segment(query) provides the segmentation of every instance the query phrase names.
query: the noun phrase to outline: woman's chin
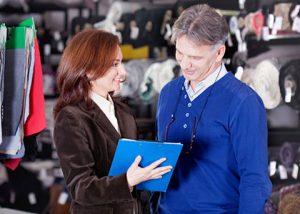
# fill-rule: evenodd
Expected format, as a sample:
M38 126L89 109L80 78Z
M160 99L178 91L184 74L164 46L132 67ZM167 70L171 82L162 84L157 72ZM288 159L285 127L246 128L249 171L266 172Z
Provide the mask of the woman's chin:
M113 84L113 90L115 91L120 89L120 81L114 81Z

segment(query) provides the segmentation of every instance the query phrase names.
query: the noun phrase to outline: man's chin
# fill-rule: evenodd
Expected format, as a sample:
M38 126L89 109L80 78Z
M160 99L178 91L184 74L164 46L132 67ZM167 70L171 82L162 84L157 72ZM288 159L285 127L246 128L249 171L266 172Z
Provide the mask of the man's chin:
M186 80L190 81L194 80L193 79L191 75L183 74L183 76Z

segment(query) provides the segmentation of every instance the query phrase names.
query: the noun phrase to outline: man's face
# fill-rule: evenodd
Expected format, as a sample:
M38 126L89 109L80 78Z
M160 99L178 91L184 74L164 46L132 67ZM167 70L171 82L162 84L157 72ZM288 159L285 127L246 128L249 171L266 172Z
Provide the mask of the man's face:
M210 45L198 45L193 42L184 35L177 39L176 44L176 59L180 66L182 71L183 76L189 81L193 88L198 83L204 79L219 66L220 62L217 58L218 56L218 48L214 48Z

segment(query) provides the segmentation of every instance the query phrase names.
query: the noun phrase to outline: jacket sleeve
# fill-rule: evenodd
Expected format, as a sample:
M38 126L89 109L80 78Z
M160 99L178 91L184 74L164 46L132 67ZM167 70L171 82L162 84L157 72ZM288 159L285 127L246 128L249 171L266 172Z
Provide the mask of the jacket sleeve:
M251 94L244 99L238 106L236 106L234 115L230 123L231 129L231 137L238 166L240 178L240 184L239 188L240 194L239 213L254 213L252 214L264 213L264 205L271 192L271 183L268 176L267 143L267 126L265 109L261 100L256 94Z
M107 176L99 177L95 174L96 160L101 158L94 157L85 128L86 125L80 120L78 115L76 115L70 111L63 110L58 115L55 122L54 135L54 139L58 155L65 179L68 190L74 202L84 206L97 205L102 205L112 203L118 203L133 199L128 186L126 175L126 173L112 177ZM101 144L101 139L97 139Z

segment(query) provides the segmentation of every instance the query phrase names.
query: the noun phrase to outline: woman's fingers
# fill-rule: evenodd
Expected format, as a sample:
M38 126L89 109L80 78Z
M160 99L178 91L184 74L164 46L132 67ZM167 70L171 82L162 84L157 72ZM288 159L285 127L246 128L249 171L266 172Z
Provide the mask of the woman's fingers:
M131 164L130 169L137 169L135 168L139 167L139 165L141 161L142 158L139 154L135 159L133 163Z
M127 179L129 186L130 187L134 186L142 182L149 180L162 178L163 175L171 171L172 170L172 166L168 165L168 166L158 166L166 160L166 158L162 158L158 160L155 161L146 167L144 168L140 167L139 165L141 161L142 158L139 154L129 168L127 172Z
M144 168L150 170L151 170L157 167L166 160L166 158L163 158L159 159L155 161L146 167Z
M154 176L150 179L152 180L157 179L161 179L163 177L160 175L156 175L158 176Z
M150 172L150 176L148 177L153 178L158 178L171 171L172 170L172 166L162 166L164 167L159 167L155 169L154 169Z

